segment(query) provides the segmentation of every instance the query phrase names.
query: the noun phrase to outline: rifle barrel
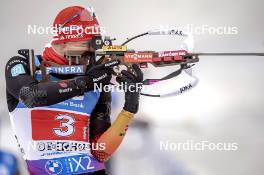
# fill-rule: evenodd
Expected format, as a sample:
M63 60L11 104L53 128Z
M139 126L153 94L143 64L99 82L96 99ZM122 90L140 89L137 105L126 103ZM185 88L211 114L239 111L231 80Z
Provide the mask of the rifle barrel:
M245 51L245 53L241 52L235 53L230 52L224 53L219 53L214 52L210 53L193 53L189 54L192 55L207 56L264 56L264 53L250 52L246 53Z

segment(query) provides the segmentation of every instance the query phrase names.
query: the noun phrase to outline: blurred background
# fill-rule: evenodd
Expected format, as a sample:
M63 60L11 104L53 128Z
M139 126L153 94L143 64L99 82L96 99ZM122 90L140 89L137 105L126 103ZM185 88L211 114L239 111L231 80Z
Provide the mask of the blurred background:
M198 86L191 91L180 96L162 99L145 97L141 98L140 112L136 116L137 121L132 124L123 143L111 161L111 175L146 175L150 174L161 175L173 174L216 175L262 175L264 170L263 164L264 146L264 96L263 92L264 86L264 57L210 57L201 57L201 61L195 66L195 74L200 80ZM0 5L0 38L1 61L0 92L1 96L0 103L0 150L14 153L19 159L19 167L23 175L27 174L26 169L11 129L6 102L5 93L4 67L8 59L16 54L17 50L23 48L34 48L36 53L41 53L45 44L50 41L52 35L35 35L27 33L28 25L51 26L56 14L65 7L74 5L93 6L101 23L109 35L117 38L116 44L119 44L127 38L159 26L184 26L188 25L199 26L206 25L215 27L228 26L237 27L237 34L225 34L219 35L206 32L202 34L195 34L195 52L247 52L251 51L264 52L263 13L263 0L223 0L219 1L205 0L187 0L183 1L173 0L132 0L67 0L47 0L43 1L29 0L25 1L13 0L1 0ZM223 142L234 142L238 144L238 151L178 151L172 150L168 151L160 150L160 142L165 141L176 143L185 142L189 140L196 142L207 140L214 143ZM168 37L145 37L132 42L129 46L136 49L145 50L162 50L177 49L178 38ZM123 106L122 94L114 94L112 121ZM146 76L154 75L158 78L163 76L171 70L171 68L145 70Z

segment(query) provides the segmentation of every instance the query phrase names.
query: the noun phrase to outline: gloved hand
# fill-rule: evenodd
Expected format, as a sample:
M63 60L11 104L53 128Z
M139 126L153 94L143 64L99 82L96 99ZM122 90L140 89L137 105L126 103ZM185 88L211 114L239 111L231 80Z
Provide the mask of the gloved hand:
M139 102L140 90L141 92L143 78L143 74L138 65L134 64L132 66L134 74L130 72L125 70L121 71L122 76L121 77L117 77L117 82L121 84L123 86L125 93L125 103L123 109L134 114L138 112Z
M75 81L78 88L83 89L83 91L89 91L94 90L95 85L98 85L98 87L110 84L110 79L111 81L113 71L113 67L119 65L120 63L120 61L114 60L112 61L106 62L106 63L94 66L88 70L87 75L75 78Z

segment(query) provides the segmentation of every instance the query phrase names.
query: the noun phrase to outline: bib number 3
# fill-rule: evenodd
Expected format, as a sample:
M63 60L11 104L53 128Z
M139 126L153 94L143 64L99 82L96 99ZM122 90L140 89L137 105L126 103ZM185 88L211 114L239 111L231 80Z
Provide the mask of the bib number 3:
M62 115L57 115L55 119L56 120L60 121L60 127L58 128L54 128L53 130L56 135L62 137L66 137L71 136L74 132L74 127L73 125L75 122L74 118L70 116L65 114L60 114ZM65 121L66 120L68 121Z
M88 142L89 134L89 117L88 115L66 112L51 110L43 110L37 109L31 111L32 134L32 139L35 140L64 140L81 141Z

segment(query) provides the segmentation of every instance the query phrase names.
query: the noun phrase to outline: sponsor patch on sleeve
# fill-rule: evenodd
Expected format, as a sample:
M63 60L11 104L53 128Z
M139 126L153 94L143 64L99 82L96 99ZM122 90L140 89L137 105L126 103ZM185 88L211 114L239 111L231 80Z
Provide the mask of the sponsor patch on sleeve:
M25 74L26 73L24 68L22 64L19 64L15 65L15 66L11 68L11 73L12 77L15 77L21 74Z

